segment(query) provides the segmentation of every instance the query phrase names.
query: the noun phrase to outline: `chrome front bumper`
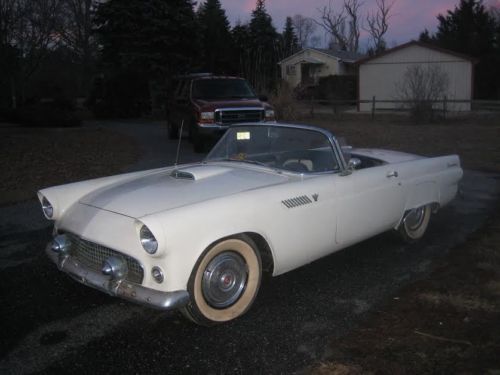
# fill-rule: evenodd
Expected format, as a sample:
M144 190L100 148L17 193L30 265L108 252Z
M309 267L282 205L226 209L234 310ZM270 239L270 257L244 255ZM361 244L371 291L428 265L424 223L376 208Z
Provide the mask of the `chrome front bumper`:
M57 266L62 271L66 273L78 282L106 293L115 296L143 305L163 310L173 310L185 306L189 301L189 296L188 292L184 290L169 292L163 292L151 289L122 280L113 280L108 276L101 274L82 265L69 255L56 253L52 249L52 243L49 243L45 250L48 256Z

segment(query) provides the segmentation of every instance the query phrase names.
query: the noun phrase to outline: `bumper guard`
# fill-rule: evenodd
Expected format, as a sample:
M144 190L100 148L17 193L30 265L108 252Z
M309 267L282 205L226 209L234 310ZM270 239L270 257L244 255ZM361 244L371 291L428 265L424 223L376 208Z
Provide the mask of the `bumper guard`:
M148 288L128 282L124 280L115 280L108 276L99 273L80 264L68 254L58 254L52 250L51 242L46 248L46 252L48 256L57 266L61 270L77 281L83 284L101 291L113 296L115 296L140 304L162 310L173 310L185 306L189 301L189 295L187 291L183 290L168 292L163 292Z

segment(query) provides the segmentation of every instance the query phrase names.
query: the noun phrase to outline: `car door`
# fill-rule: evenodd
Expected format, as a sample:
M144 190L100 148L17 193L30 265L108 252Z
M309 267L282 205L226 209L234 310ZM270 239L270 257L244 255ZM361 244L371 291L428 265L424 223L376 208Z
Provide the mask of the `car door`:
M276 186L266 190L263 206L265 209L259 222L262 227L262 231L269 234L269 240L274 251L276 272L282 273L312 261L336 250L335 244L336 212L335 207L336 203L335 196L335 173L317 176L298 182Z
M336 242L345 246L362 240L392 228L399 222L404 209L405 187L398 171L397 165L389 164L381 166L358 170L354 170L351 174L344 176L340 175L336 176L337 221Z

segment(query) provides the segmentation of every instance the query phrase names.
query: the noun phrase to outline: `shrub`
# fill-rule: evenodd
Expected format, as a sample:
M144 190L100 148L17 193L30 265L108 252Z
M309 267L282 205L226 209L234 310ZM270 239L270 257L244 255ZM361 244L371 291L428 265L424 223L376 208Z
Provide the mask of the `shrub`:
M434 106L436 102L443 99L448 89L449 83L449 78L446 72L438 65L430 65L426 66L420 65L411 65L406 70L401 81L396 83L396 92L399 99L405 102L401 107L409 109L412 117L416 122L427 121L431 121L435 119L435 115Z
M298 119L298 113L296 109L297 103L294 96L293 91L290 87L286 81L281 81L276 91L276 94L272 96L270 101L274 108L277 119L281 121L293 121Z
M60 105L55 102L50 103L40 103L23 106L15 110L11 110L8 116L10 121L16 123L26 126L53 127L72 127L81 125L81 121L75 112L67 107L67 103L64 105Z

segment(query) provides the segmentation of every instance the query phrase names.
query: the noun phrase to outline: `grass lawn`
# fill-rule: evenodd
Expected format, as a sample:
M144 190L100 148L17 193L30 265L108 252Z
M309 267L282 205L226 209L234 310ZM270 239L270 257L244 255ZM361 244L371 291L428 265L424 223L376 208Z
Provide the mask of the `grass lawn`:
M139 151L134 141L125 136L101 129L83 128L34 128L1 126L0 131L0 149L2 153L0 164L0 173L2 180L0 187L0 205L18 202L36 197L37 190L45 187L120 173L129 165L138 159Z

